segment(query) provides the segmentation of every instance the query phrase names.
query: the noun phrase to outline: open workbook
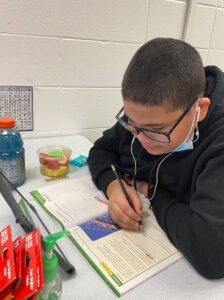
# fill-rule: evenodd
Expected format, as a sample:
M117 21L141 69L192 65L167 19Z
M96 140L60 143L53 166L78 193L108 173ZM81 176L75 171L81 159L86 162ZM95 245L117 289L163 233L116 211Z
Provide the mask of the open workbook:
M89 175L69 180L43 187L31 192L32 195L46 211L61 224L62 228L70 231L72 240L78 248L102 277L119 297L123 294L170 265L182 256L169 241L164 233L159 226L152 212L148 207L148 202L146 198L142 197L143 207L143 218L144 232L135 232L122 229L116 224L114 224L107 212L107 200L102 192L97 189L93 183L90 176Z

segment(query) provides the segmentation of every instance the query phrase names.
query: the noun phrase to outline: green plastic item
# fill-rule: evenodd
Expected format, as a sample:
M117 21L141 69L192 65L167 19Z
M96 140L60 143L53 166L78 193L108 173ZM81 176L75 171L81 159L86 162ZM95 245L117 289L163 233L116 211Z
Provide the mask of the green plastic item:
M60 157L64 156L64 152L60 150L51 150L53 151L49 151L48 154L50 156L56 157Z
M56 280L58 271L58 259L53 250L55 244L57 240L63 237L71 235L70 231L61 231L56 233L49 236L43 238L44 241L46 246L46 250L42 257L43 261L44 283L48 283L55 280Z

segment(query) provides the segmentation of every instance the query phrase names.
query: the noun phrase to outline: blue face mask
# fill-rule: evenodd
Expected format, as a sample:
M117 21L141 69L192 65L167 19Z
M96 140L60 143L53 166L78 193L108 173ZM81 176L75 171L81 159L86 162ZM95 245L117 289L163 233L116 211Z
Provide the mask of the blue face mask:
M196 133L196 139L193 141L194 138L194 133L190 139L189 140L187 136L187 140L186 140L176 148L172 151L175 152L179 152L183 151L192 150L194 147L193 143L194 142L198 140L199 136L199 132L197 126L198 125L196 125L197 130ZM198 106L196 109L196 123L197 124L198 120L200 112L200 108ZM189 134L190 133L194 123L193 121Z
M174 148L173 152L179 152L188 150L192 150L194 148L193 144L193 140L191 138L191 140L184 142L175 149Z

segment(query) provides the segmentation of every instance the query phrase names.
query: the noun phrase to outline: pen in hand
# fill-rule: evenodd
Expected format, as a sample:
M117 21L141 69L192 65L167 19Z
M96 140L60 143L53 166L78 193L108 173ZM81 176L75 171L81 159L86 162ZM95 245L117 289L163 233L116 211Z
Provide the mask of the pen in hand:
M113 172L115 175L116 179L117 179L122 190L131 208L136 212L135 208L131 199L125 188L124 183L123 185L122 181L118 175L116 171L116 169L114 165L112 164L111 163L111 168ZM141 221L140 219L138 222L138 224L142 227L143 225Z

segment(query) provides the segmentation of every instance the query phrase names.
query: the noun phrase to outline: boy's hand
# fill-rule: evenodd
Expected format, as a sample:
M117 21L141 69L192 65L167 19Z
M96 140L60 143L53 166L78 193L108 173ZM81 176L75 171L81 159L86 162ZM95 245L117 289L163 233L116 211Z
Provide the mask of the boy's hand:
M127 185L125 181L123 181L124 186L132 201L135 208L136 212L131 208L117 180L113 180L109 185L106 192L109 199L109 203L108 207L110 215L115 223L126 229L139 230L140 226L138 222L141 218L142 214L142 205L140 200L137 194L131 187Z

